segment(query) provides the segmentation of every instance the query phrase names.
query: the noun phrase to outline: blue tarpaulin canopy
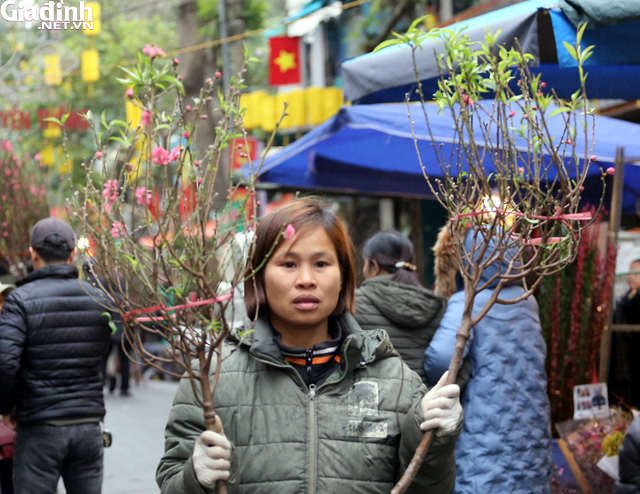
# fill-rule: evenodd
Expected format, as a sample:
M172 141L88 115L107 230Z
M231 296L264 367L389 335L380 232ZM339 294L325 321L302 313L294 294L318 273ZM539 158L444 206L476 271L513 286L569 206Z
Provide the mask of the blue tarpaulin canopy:
M545 83L562 98L568 98L579 86L577 65L562 43L574 44L576 40L576 28L556 3L548 0L528 0L523 2L457 23L449 28L457 31L464 28L464 33L473 41L483 41L488 27L494 33L502 29L497 42L507 47L514 47L516 37L524 51L533 55L532 73L541 73ZM593 55L584 65L587 76L587 95L591 98L640 99L640 42L640 19L586 30L581 45L585 47L595 45ZM345 100L363 104L404 101L407 93L415 100L416 81L410 47L406 45L397 45L343 62L342 71ZM436 91L439 77L435 54L443 51L441 40L427 40L416 53L418 70L424 93L429 98Z
M388 104L343 106L337 115L266 159L260 173L260 181L278 184L284 187L379 195L432 197L418 160L417 147L428 175L432 178L442 177L443 173L437 161L433 143L441 147L444 157L452 157L456 152L452 116L445 110L441 115L434 103L426 105L430 133L418 103L411 103L410 108L416 140L414 141L406 104ZM595 116L596 139L593 153L597 159L590 165L589 174L594 177L594 187L598 187L601 170L614 165L617 147L623 147L627 157L640 158L640 125L602 116ZM634 213L636 206L636 198L640 197L640 166L629 163L625 167L625 183L623 210ZM552 135L559 140L565 127L561 115L556 115L549 120ZM577 138L577 152L584 150L584 142ZM527 151L527 144L523 139L518 146L521 151ZM488 174L492 170L493 164L487 160L484 164ZM482 142L481 134L475 134L475 142ZM250 166L244 166L245 175L250 174ZM514 121L519 122L520 115L516 114ZM492 103L479 102L478 106ZM594 191L594 199L600 193ZM456 174L455 166L450 172Z

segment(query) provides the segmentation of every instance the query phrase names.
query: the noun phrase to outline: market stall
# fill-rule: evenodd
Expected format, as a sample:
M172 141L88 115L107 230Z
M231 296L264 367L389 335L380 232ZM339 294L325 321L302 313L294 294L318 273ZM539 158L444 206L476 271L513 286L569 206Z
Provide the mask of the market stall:
M546 0L529 0L454 24L447 29L462 30L473 41L483 40L489 28L494 34L501 30L496 42L508 48L520 46L523 51L534 56L531 69L534 74L542 74L543 80L562 98L569 98L579 85L578 70L575 62L566 49L564 43L574 44L576 40L576 26L571 22L588 20L590 29L586 31L581 45L585 47L595 45L593 56L584 63L588 73L587 92L590 98L612 98L630 100L640 99L640 87L637 83L640 73L640 53L633 48L640 43L640 21L637 17L639 8L631 2L617 2L617 8L606 8L607 14L599 19L612 24L606 26L594 19L575 17L573 13L585 0L562 3L565 10ZM342 63L345 100L358 104L366 104L404 101L407 94L412 101L417 99L417 87L411 48L407 45L397 45L378 52L363 55ZM416 51L417 68L423 92L429 97L436 91L439 75L435 57L443 51L442 41L436 38L423 43L421 50Z
M266 159L259 173L260 181L295 189L310 189L392 196L433 197L425 178L425 173L432 179L442 177L444 172L437 163L435 146L445 154L456 153L451 115L439 112L435 105L429 104L425 106L428 122L424 118L419 103L411 103L408 108L406 104L388 104L343 106L336 115L299 139ZM600 178L602 171L615 164L617 147L623 147L629 157L640 156L640 125L595 115L597 136L592 153L596 159L590 164L593 190L585 190L585 199L595 205L602 191ZM624 166L625 179L622 206L625 211L633 213L640 195L640 166L629 160ZM555 126L558 133L564 124L559 117L550 119L550 125ZM576 148L579 154L585 146L578 136ZM611 192L612 179L608 179L607 195ZM243 172L248 176L252 166L246 165ZM417 152L425 168L423 174ZM522 150L528 144L522 139ZM492 164L487 161L488 174Z

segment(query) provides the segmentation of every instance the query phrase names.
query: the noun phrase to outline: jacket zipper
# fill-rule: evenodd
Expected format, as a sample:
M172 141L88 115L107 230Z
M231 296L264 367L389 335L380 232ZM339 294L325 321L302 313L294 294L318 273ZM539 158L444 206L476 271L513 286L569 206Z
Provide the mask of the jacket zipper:
M317 440L316 413L315 398L317 391L325 386L340 382L347 373L342 374L334 381L323 383L319 388L314 384L307 386L297 372L292 372L294 379L303 389L308 390L309 404L309 482L308 494L316 494L317 470L316 446ZM284 369L290 368L290 366L282 364L274 360L261 358L255 355L251 356L258 361ZM344 368L347 368L348 362L346 358L346 352L351 341L347 341L342 353L345 355Z
M316 416L315 402L314 400L316 392L316 385L312 383L309 387L309 465L309 483L308 494L315 494L316 490L317 473L316 472L316 443L317 439Z

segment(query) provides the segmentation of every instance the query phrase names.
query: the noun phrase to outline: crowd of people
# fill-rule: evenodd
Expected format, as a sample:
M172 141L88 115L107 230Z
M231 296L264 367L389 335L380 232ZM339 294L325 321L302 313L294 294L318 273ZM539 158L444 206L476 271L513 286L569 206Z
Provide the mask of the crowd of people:
M444 227L435 246L436 284L432 291L419 281L413 245L407 236L396 230L380 231L367 240L361 251L364 281L357 287L355 253L343 219L318 198L300 198L279 207L261 219L253 236L244 240L239 254L246 258L246 281L242 289L245 311L233 314L234 327L251 324L251 332L231 331L216 375L215 408L221 429L208 430L196 390L187 379L180 380L165 431L165 449L155 478L162 493L218 492L222 482L230 492L272 493L329 492L388 493L405 471L425 431L434 431L434 439L407 493L551 493L551 429L544 362L545 352L535 296L511 305L494 305L474 329L455 384L445 384L466 297L451 252L457 247ZM104 446L101 423L105 414L104 389L116 390L107 365L110 352L120 353L121 395L129 395L129 356L133 353L123 342L121 324L114 334L90 266L81 277L75 263L76 235L63 220L45 218L33 226L29 251L34 270L22 279L0 278L0 409L6 431L15 435L11 458L0 443L1 493L54 493L61 477L68 494L101 493ZM619 489L618 493L639 492L637 420L625 440L621 460ZM490 283L476 298L474 312L480 310L496 286ZM516 283L501 288L506 298L519 298L524 289ZM503 268L499 260L480 274L486 281Z

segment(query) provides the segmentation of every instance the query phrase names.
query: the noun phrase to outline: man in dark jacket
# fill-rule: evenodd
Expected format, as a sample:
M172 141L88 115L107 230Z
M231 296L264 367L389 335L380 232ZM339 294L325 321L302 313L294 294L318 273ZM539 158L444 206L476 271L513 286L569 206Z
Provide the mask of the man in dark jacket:
M609 389L610 401L615 404L621 401L625 404L636 408L640 407L640 392L636 377L640 374L640 362L637 357L640 350L640 332L616 332L612 336ZM627 279L629 289L625 294L619 297L616 303L614 314L614 323L628 325L640 325L640 259L635 259L630 264Z
M89 284L78 279L78 270L73 264L76 241L75 233L66 222L53 218L47 218L37 222L32 231L30 253L35 270L17 283L17 287L6 299L0 319L0 411L4 423L17 428L14 456L14 481L16 493L55 493L61 475L68 494L92 494L101 492L103 472L103 443L100 423L105 413L102 385L101 364L111 332L99 292Z

